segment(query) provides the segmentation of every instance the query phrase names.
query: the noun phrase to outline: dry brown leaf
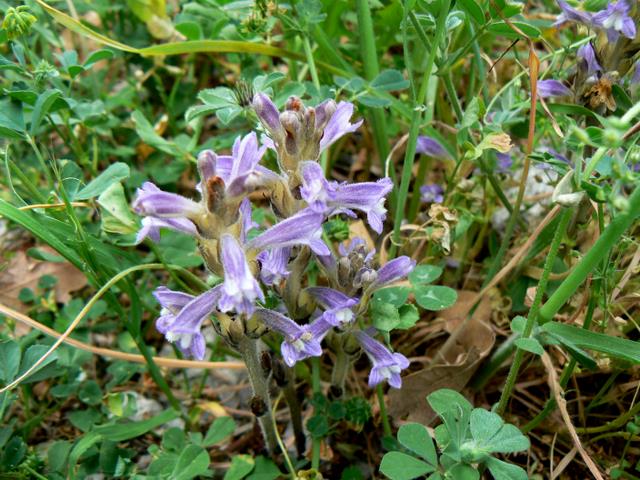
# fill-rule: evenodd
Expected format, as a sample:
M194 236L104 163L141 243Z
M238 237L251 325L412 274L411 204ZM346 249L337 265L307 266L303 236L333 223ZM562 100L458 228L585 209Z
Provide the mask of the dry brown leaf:
M481 301L466 328L458 338L455 347L450 350L447 356L447 365L434 365L408 375L403 378L403 387L399 390L392 390L389 394L389 411L393 418L429 424L436 416L425 400L427 395L441 388L448 388L459 391L465 387L483 359L489 354L495 342L495 334L489 324L492 309L490 296L486 295ZM458 300L454 306L441 312L439 316L447 331L452 332L463 320L476 293L471 291L458 291Z
M58 280L55 286L56 302L67 303L71 298L71 292L81 289L88 283L85 275L68 262L59 263L39 261L27 256L24 251L18 251L5 268L0 273L0 302L23 313L29 309L17 298L23 288L37 289L39 279L45 275L55 276ZM57 253L48 247L40 247L40 249L53 254Z

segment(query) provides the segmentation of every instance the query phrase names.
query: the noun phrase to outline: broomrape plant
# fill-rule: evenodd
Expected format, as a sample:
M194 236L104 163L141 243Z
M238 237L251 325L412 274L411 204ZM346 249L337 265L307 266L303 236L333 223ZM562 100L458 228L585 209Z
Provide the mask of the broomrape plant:
M383 178L375 182L348 183L327 180L318 160L321 154L343 135L355 131L363 121L351 122L354 105L348 102L326 101L315 107L306 107L299 98L291 97L281 113L266 94L258 93L253 98L252 105L267 133L260 141L255 131L235 140L231 155L220 155L207 149L198 155L199 201L163 191L148 181L138 190L132 206L143 219L136 241L148 238L158 242L160 229L167 228L195 237L206 267L223 281L196 297L160 286L153 294L163 308L155 327L187 356L202 360L205 356L205 340L201 332L204 322L211 320L218 334L241 355L246 364L253 390L251 409L258 418L269 450L274 451L276 440L273 421L270 388L273 373L264 369L262 357L269 352L261 339L271 331L283 338L280 348L283 363L291 370L297 362L323 355L323 342L342 360L335 364L332 379L334 394L341 397L349 365L363 351L371 362L369 386L373 387L386 381L393 388L401 388L400 372L408 367L409 360L378 340L367 314L369 301L377 290L408 276L416 263L404 255L377 268L375 262L375 251L368 251L362 239L355 238L349 246L340 245L336 252L323 233L323 226L331 216L343 214L354 219L361 213L373 231L381 234L386 216L385 198L392 189L391 179ZM261 232L252 218L251 194L258 192L270 203L277 222ZM278 172L260 164L268 148L276 152ZM321 275L315 287L306 274L313 263L319 267ZM290 405L292 412L300 410L296 405ZM265 308L268 295L271 308ZM285 377L293 378L292 369Z

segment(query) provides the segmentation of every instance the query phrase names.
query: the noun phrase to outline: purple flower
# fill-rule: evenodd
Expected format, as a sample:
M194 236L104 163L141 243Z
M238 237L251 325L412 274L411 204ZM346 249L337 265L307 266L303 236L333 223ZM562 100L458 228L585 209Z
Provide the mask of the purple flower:
M295 363L310 357L322 355L322 350L321 343L324 337L331 328L331 325L326 322L322 316L318 318L310 324L300 326L295 322L289 318L275 311L259 308L255 312L267 327L285 336L281 346L281 351L285 362L289 367L293 367Z
M374 387L386 380L391 387L399 389L402 385L402 380L399 372L408 367L410 362L405 356L399 353L393 353L382 344L363 331L356 331L354 334L372 363L372 368L369 377L368 383L370 387Z
M496 152L496 156L498 161L497 166L497 171L500 173L504 173L508 172L511 168L513 164L513 160L511 155L507 153Z
M616 42L620 34L628 38L634 39L636 35L636 26L634 20L629 16L630 6L626 0L619 0L614 3L612 2L608 3L607 8L598 12L593 15L593 23L601 27L606 30L607 35L609 42Z
M199 168L203 182L207 182L211 177L217 176L224 182L225 194L231 197L238 197L261 182L257 179L262 175L277 175L267 169L258 165L266 150L266 146L259 147L256 133L252 132L244 137L237 137L232 148L232 155L218 155L209 149L200 153L198 157Z
M137 189L137 193L132 206L135 212L144 216L151 216L161 218L190 218L197 217L205 212L202 205L177 194L164 192L151 182L145 182L142 187Z
M339 291L326 287L310 287L305 290L313 296L320 305L325 309L324 316L325 320L331 325L335 327L343 327L351 323L356 319L352 308L360 302L358 298L350 297Z
M330 251L326 245L322 240L322 229L323 215L308 209L304 209L296 214L278 223L247 243L247 248L259 250L280 247L292 247L298 245L306 245L310 247L312 251L318 255L329 255Z
M224 234L221 239L221 261L224 271L224 279L222 291L218 306L222 312L227 312L233 310L240 313L252 314L256 300L264 301L264 295L258 283L252 274L246 259L244 251L238 242L232 235Z
M309 205L312 210L323 213L327 216L343 213L355 217L353 210L363 211L367 216L367 220L372 229L378 233L382 233L383 225L387 212L384 205L386 196L393 188L393 182L386 177L375 182L364 182L352 184L345 183L329 182L325 179L321 167L315 162L303 162L302 168L303 184L300 190L301 196Z
M353 132L359 128L363 122L362 119L353 124L350 121L353 114L354 107L353 103L342 101L338 103L334 113L330 117L324 129L323 135L320 141L320 153L326 149L347 133Z
M138 232L136 238L136 244L141 243L144 239L148 237L156 243L160 241L160 228L168 228L172 230L181 232L193 236L197 235L197 229L191 221L185 218L168 218L146 217L142 219L142 227Z
M282 128L280 121L280 113L275 105L268 96L263 93L259 92L255 94L252 105L257 114L267 129L271 132L280 132Z
M631 84L636 84L640 83L640 61L637 61L635 65L632 76L631 80Z
M240 204L239 210L240 212L242 222L241 223L240 242L244 244L246 241L248 232L253 228L258 227L258 224L252 220L251 209L251 203L248 197L245 197Z
M419 136L416 143L416 153L422 154L433 157L448 157L448 154L442 145L435 139L431 137L427 136Z
M420 187L421 196L421 200L426 203L442 203L444 199L444 191L442 187L438 184L428 184Z
M591 76L598 72L602 71L601 67L597 60L596 54L590 41L588 43L580 47L577 52L577 56L581 61L581 67L587 71L587 77Z
M571 90L559 81L555 80L542 80L537 82L538 92L538 96L541 98L568 96L572 95Z
M280 247L262 251L257 255L257 259L261 264L260 277L264 284L269 285L276 285L280 284L282 280L286 278L290 273L287 269L291 248L289 247Z
M345 134L356 130L362 124L362 120L354 124L350 121L354 108L353 104L346 102L341 102L337 104L332 100L325 101L315 107L305 107L302 101L296 97L290 97L286 103L284 111L280 113L269 97L262 93L254 95L253 107L270 136L271 140L267 146L278 151L281 166L285 172L292 172L296 170L297 162L301 160L316 160L319 154Z
M154 295L162 307L161 315L156 322L156 329L164 335L169 342L175 343L184 354L202 360L205 354L205 340L200 331L202 323L215 309L221 294L221 286L217 286L212 289L196 297L180 292L171 291L165 287L160 287L154 291Z
M400 256L388 262L377 271L377 277L374 284L376 288L380 288L386 285L406 277L414 268L417 262L406 256Z
M587 12L578 10L572 7L566 2L562 0L558 0L558 4L563 12L558 16L554 26L559 26L569 21L579 22L587 25L591 25L592 19L591 14Z

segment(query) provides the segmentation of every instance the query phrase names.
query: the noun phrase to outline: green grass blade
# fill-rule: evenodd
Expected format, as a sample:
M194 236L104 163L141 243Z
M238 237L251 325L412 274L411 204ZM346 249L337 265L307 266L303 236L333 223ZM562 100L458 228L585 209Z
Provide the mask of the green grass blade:
M553 335L559 339L565 340L570 344L583 348L603 353L611 357L629 361L635 364L640 364L640 342L630 340L590 331L582 328L557 322L549 322L541 327L543 330Z

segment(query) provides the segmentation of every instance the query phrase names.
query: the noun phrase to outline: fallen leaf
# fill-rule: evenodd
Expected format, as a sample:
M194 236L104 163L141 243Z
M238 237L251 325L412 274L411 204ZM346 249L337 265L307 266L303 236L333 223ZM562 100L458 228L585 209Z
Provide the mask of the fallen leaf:
M465 387L484 358L489 354L495 342L495 334L489 323L492 311L490 295L486 295L481 301L468 324L457 340L457 344L448 353L445 364L431 365L426 368L403 377L403 387L398 390L391 390L389 394L389 413L393 418L428 424L436 417L426 401L426 396L442 387L460 391ZM477 293L469 291L458 291L458 300L454 306L439 313L438 320L444 324L445 329L450 333L463 321L471 306L470 304Z
M46 274L57 277L57 282L54 288L56 301L60 303L67 303L71 298L70 293L84 287L87 283L86 276L71 264L67 262L47 262L39 261L27 256L23 250L17 252L0 273L0 302L23 313L28 312L28 307L18 299L21 289L28 288L36 291L39 279ZM57 254L54 250L48 247L39 247L39 249L52 254Z

